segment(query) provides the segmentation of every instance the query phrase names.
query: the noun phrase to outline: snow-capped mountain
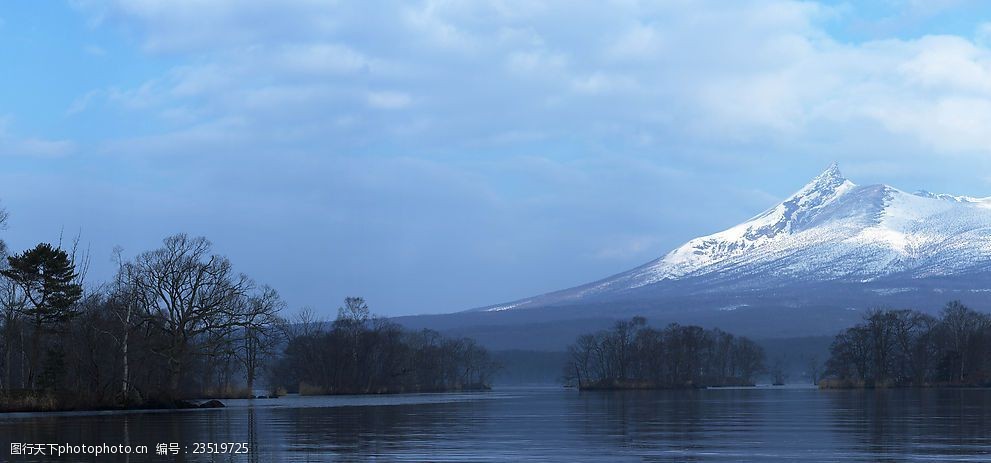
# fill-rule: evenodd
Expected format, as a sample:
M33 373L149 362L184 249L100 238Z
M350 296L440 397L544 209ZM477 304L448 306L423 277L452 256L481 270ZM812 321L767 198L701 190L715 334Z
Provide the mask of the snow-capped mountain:
M908 193L886 185L857 185L843 177L835 164L782 202L747 221L723 231L691 240L664 256L632 270L593 283L524 300L478 309L486 311L513 311L529 308L594 303L600 306L609 301L638 301L642 304L677 297L682 301L694 295L728 294L739 300L744 294L767 296L770 291L780 293L801 288L844 285L847 289L881 295L924 290L939 293L947 291L985 292L991 289L991 198L976 198L924 192Z

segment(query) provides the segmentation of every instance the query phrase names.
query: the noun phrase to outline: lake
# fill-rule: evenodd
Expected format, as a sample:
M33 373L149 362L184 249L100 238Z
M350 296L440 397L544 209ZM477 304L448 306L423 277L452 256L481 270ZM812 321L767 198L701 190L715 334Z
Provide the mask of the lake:
M151 455L110 455L96 461L522 461L907 461L991 461L991 389L844 391L793 387L667 391L580 392L558 387L540 388L498 388L490 392L447 394L412 394L388 396L299 397L261 400L228 400L226 409L143 412L114 412L0 415L0 461L94 461L93 456L10 456L11 443L46 444L147 446ZM179 456L155 456L156 446L174 444ZM246 454L193 453L193 451L249 450Z

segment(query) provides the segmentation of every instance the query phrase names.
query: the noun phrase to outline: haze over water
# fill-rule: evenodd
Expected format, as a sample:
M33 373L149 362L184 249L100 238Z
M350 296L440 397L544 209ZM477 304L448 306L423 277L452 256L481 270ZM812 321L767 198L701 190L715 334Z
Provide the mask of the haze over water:
M491 461L987 461L991 456L987 427L991 416L991 389L828 391L803 388L771 388L674 391L579 392L555 387L541 388L500 388L488 393L328 397L287 397L273 400L229 401L226 409L158 412L34 414L11 414L0 417L0 445L6 459L11 442L44 443L148 445L153 453L157 443L177 442L191 450L195 442L249 442L252 452L247 455L185 455L181 458L132 456L130 461ZM67 456L60 461L93 461L89 458ZM52 461L25 457L11 461Z

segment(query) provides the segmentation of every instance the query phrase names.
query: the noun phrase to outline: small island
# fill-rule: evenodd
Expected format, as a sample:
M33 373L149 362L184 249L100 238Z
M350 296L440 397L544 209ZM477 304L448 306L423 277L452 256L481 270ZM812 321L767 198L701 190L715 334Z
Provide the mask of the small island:
M832 343L830 357L827 363L827 377L819 382L819 388L960 387L991 386L991 317L968 307L958 301L952 301L945 306L937 317L913 310L872 310L865 315L863 322L838 334Z
M488 390L491 376L497 367L487 350L469 338L448 338L433 330L409 331L386 319L371 317L368 307L361 298L347 298L329 329L324 329L325 324L299 321L290 334L288 344L272 370L273 383L282 384L286 390L304 395L349 394L368 394Z
M580 336L569 349L569 358L564 377L567 382L581 390L656 389L685 389L724 386L753 386L755 375L765 370L765 355L763 349L752 340L715 329L706 330L700 327L671 324L660 330L649 327L645 318L635 317L630 320L617 322L612 329Z

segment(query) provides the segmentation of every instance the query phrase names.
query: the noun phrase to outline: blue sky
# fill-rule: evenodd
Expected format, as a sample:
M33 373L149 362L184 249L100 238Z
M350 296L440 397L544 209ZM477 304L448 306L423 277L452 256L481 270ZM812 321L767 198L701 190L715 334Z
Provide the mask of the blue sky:
M293 309L307 305L331 315L345 295L363 295L377 312L388 315L454 311L521 298L594 280L652 260L692 237L721 230L760 212L799 188L835 160L851 181L980 196L991 196L991 9L977 1L794 2L790 1L550 2L497 0L470 2L363 2L219 0L76 1L68 2L8 2L0 6L0 160L0 200L12 216L2 237L15 251L79 232L93 255L89 280L94 285L112 275L111 250L119 244L128 256L155 247L164 236L180 231L206 236L244 272L277 288Z

